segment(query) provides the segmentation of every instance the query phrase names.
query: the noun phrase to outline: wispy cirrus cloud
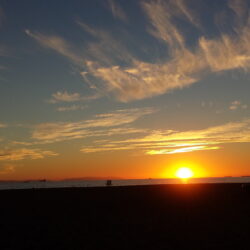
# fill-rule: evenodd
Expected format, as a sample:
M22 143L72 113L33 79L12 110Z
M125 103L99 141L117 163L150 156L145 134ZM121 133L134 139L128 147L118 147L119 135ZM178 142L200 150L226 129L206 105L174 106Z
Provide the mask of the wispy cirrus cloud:
M88 68L94 63L98 63L102 67L107 67L113 65L117 65L118 61L128 64L130 64L134 58L134 55L130 53L129 49L124 45L124 41L121 39L119 39L110 32L90 26L83 22L79 20L75 23L83 30L97 40L86 44L86 50L84 54L84 60L85 58L84 64L86 71L84 71L85 75L91 73Z
M174 149L167 149L151 150L147 151L146 154L151 155L157 155L168 154L185 153L196 151L207 150L212 150L219 149L219 147L215 146L214 147L208 146L191 146L189 147L185 147Z
M15 161L27 159L33 159L31 160L37 159L41 159L48 156L57 156L58 154L52 151L48 151L39 149L34 149L23 148L19 149L11 149L1 150L0 153L0 161Z
M78 64L82 64L84 62L81 56L78 56L76 52L74 52L74 50L71 45L62 38L58 36L54 35L50 35L50 36L42 34L38 32L31 32L30 30L26 29L25 32L27 35L33 38L39 42L43 47L55 50L60 54L68 58L74 62Z
M200 29L202 28L201 19L200 21L200 17L196 12L192 10L192 6L189 6L187 5L188 1L184 0L173 0L169 2L173 5L172 9L175 8L175 16L181 17L186 19L195 26Z
M229 0L228 3L229 9L230 7L235 14L235 19L234 17L235 24L237 27L245 25L248 18L249 12L247 1L243 0Z
M119 19L124 22L128 22L129 19L128 18L126 14L119 4L114 0L110 0L108 1L110 9L112 13L115 18Z
M72 106L68 106L58 107L56 110L60 112L74 111L79 110L83 110L87 107L86 106L76 105L70 105Z
M92 88L113 94L117 100L124 102L146 98L163 94L177 89L181 89L192 85L200 80L206 74L216 73L230 70L243 69L249 72L250 64L250 30L249 26L250 20L248 15L249 11L248 6L244 0L236 1L229 0L225 16L230 9L234 14L235 24L232 28L235 34L222 32L217 37L209 38L203 34L206 32L202 26L202 20L190 6L190 2L182 0L170 1L154 0L156 1L142 1L141 5L150 24L148 28L149 33L165 45L167 51L163 51L161 59L155 58L154 62L148 62L141 60L133 53L120 41L114 38L109 32L91 27L79 21L77 22L84 30L94 37L97 41L88 43L83 54L74 52L71 47L63 38L57 37L53 37L29 31L25 32L44 46L54 50L68 58L79 66L84 68L82 75ZM184 19L191 26L197 30L203 29L192 48L187 45L187 38L184 31L176 23ZM142 45L138 43L138 48Z
M108 136L119 134L128 134L145 132L147 130L138 129L127 126L129 125L137 120L142 117L156 112L156 110L152 108L135 108L133 109L122 109L109 113L97 114L91 119L83 120L76 122L67 122L45 123L39 124L34 127L32 134L32 141L28 142L16 141L12 144L18 145L22 145L27 146L40 144L51 143L68 140L83 138L87 137Z
M81 99L81 95L78 93L70 93L66 91L63 92L59 91L57 92L53 94L52 93L52 97L48 102L52 103L65 102L75 102L80 100Z
M52 138L47 138L47 136L42 136L38 139L30 138L34 140L27 142L29 141L12 141L11 143L14 145L30 146L46 144L64 141L77 139L84 138L105 138L118 135L120 136L124 136L128 135L130 136L133 134L143 134L148 130L130 127L126 126L121 128L114 128L106 127L95 129L79 129L75 131L69 132L58 126L53 132ZM99 139L95 141L98 143L105 143L109 141L105 139L104 139ZM61 129L61 132L58 132L57 130Z
M250 118L239 122L229 123L200 130L194 130L181 132L172 130L164 131L147 131L145 136L126 140L115 140L97 143L82 147L81 152L86 153L90 153L106 151L127 150L140 150L149 155L182 153L205 150L213 150L221 148L224 144L250 142Z
M96 94L91 95L87 96L83 96L79 93L77 92L71 93L67 91L57 91L56 93L52 94L52 97L46 102L53 104L65 102L71 103L69 102L77 102L93 100L99 98L100 96L98 93Z
M150 21L151 25L149 32L157 38L166 42L169 47L170 52L175 49L181 49L185 48L185 38L180 30L174 22L172 18L184 18L196 26L199 26L199 22L194 13L188 7L186 4L186 1L180 0L174 1L156 1L142 2L142 6L144 9Z

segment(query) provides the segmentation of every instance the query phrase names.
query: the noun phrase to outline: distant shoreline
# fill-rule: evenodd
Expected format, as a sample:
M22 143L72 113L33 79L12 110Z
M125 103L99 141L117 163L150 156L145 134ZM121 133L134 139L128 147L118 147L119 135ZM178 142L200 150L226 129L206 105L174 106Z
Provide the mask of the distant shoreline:
M191 178L187 180L183 180L178 178L166 179L128 179L130 180L122 179L109 179L109 186L140 186L168 184L193 184L212 183L210 184L217 183L250 183L250 177L245 176L243 177L221 177L199 178ZM75 180L69 181L71 180L55 181L48 180L42 179L44 180L28 181L10 181L0 182L0 190L19 189L39 189L62 188L78 188L99 187L103 187L107 186L107 179L91 180Z

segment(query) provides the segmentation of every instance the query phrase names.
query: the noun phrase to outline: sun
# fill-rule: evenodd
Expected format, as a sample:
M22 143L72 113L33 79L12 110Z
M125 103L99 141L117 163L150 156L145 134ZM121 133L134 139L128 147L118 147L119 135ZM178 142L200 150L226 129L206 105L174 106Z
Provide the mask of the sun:
M190 178L194 175L192 170L190 168L184 167L179 168L176 172L176 177L183 179L187 179Z

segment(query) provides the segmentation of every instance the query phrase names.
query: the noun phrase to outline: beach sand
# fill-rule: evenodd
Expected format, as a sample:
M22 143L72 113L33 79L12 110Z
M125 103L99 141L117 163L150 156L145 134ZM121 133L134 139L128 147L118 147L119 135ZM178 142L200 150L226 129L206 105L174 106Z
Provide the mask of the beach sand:
M183 185L162 185L118 187L80 188L45 189L17 190L10 190L0 191L0 249L127 249L250 249L250 190L241 188L241 184L185 184Z

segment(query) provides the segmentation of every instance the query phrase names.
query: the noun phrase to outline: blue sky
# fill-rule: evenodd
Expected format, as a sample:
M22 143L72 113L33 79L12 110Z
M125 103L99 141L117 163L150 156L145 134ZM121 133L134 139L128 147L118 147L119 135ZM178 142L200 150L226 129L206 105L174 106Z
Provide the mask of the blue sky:
M201 1L170 0L126 1L119 0L87 1L27 1L1 1L0 22L0 115L0 142L1 146L0 163L1 179L43 177L56 178L57 167L65 157L78 159L74 166L65 166L63 174L57 174L61 177L93 175L114 175L125 176L126 166L120 169L110 165L111 159L131 159L132 166L137 166L138 157L151 157L149 162L168 161L174 153L181 159L199 159L204 152L207 157L217 159L216 153L222 152L221 161L214 161L219 165L223 164L223 171L209 170L209 166L204 167L210 175L246 173L248 156L239 156L237 149L243 147L245 152L249 147L250 138L249 101L250 32L249 27L249 0ZM239 157L243 158L242 171L237 172L232 166L222 163L228 153L231 146L235 149L233 157L236 163ZM144 176L143 172L135 167L130 176ZM38 167L33 170L31 166L40 166L46 164L48 168L46 174ZM159 170L153 169L146 171L160 177ZM90 160L87 167L79 167L86 163Z

